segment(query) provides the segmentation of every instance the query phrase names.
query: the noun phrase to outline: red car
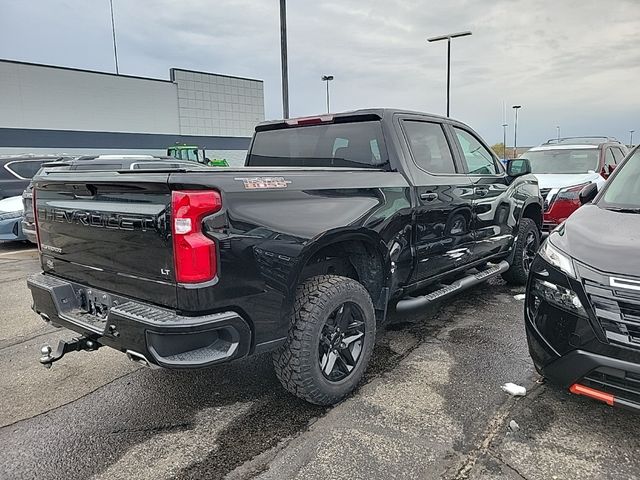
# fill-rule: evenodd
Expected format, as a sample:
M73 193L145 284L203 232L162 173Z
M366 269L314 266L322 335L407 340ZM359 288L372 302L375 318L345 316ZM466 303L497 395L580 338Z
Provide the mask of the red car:
M610 137L566 137L549 141L524 153L521 157L529 159L532 171L537 176L545 207L543 230L549 232L567 219L580 205L578 194L587 184L596 183L600 189L608 177L628 153L627 148L620 142Z

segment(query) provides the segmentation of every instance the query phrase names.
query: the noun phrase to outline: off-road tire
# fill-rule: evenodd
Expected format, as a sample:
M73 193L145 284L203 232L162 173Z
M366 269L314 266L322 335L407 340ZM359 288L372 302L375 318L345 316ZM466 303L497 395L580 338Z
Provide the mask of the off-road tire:
M518 232L514 247L514 255L509 270L502 274L503 279L508 283L514 285L522 285L526 284L529 273L524 263L524 254L527 247L527 239L531 233L535 236L535 246L537 251L540 245L540 233L536 224L532 219L526 218L521 218Z
M287 391L311 403L321 405L332 405L340 401L355 389L360 381L368 363L374 347L376 324L374 309L371 299L366 289L358 282L350 278L333 275L323 275L309 278L297 287L292 318L286 343L273 354L273 361L277 377ZM319 352L319 342L322 329L330 315L344 302L351 302L357 305L361 311L365 327L365 333L360 357L354 369L346 378L337 382L330 381L323 375L318 358Z

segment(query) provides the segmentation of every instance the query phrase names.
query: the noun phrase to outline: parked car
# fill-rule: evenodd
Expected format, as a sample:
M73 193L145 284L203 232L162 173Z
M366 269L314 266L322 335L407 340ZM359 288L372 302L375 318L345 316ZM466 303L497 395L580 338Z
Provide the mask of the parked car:
M580 205L578 196L583 187L591 183L596 183L600 189L608 177L628 153L627 148L615 139L607 137L568 137L550 140L541 146L532 148L520 156L530 160L532 171L538 179L545 206L543 229L548 232L554 229L573 213Z
M87 156L58 158L43 165L56 166L68 165L69 170L80 170L84 171L93 170L113 170L151 168L176 168L183 164L183 162L172 157L164 156L140 155L100 155L96 156ZM22 198L24 209L24 214L22 218L21 225L22 231L27 240L32 243L37 243L36 232L32 200L32 183L31 181L22 194Z
M584 188L580 195L584 205L557 230L550 234L533 263L527 287L525 320L530 352L537 370L546 378L576 394L583 395L614 405L640 409L640 243L640 151L637 147L612 176L599 194L595 183Z
M64 157L60 155L17 155L15 156L6 156L0 157L0 199L9 197L20 196L28 185L31 179L39 169L43 162L55 161Z
M523 285L539 243L543 203L527 160L513 160L505 170L485 142L469 126L448 118L400 110L379 109L261 123L257 126L244 168L197 169L196 164L174 169L85 172L64 167L46 168L33 181L43 272L29 278L35 311L45 319L80 333L81 338L43 349L42 363L49 366L67 352L110 345L142 364L170 368L204 367L264 352L272 352L277 376L288 391L315 404L334 404L351 392L359 382L373 351L376 328L385 321L390 302L401 312L435 302L500 274L509 282Z
M21 226L21 221L23 214L23 206L21 196L16 196L14 197L10 197L0 200L0 242L9 241L19 241L27 239L23 234Z

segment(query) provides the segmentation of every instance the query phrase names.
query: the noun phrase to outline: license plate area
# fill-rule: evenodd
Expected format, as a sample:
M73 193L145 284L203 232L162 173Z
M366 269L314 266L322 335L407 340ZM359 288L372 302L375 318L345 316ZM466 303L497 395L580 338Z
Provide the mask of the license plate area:
M75 301L73 307L65 313L71 322L79 324L99 333L103 333L106 329L109 312L113 304L113 300L110 294L92 288L78 287L74 287Z

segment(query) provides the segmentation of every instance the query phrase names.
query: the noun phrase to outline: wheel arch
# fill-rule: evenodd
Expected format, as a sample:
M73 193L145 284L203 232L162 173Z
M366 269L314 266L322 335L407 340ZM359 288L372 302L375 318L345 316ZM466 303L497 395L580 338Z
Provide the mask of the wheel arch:
M377 232L365 229L325 232L308 243L302 251L296 268L289 283L291 287L289 294L289 301L293 301L297 285L305 279L311 276L326 274L336 274L346 276L362 283L369 293L376 309L386 309L387 295L390 279L390 260L387 246ZM337 267L343 265L343 270Z

